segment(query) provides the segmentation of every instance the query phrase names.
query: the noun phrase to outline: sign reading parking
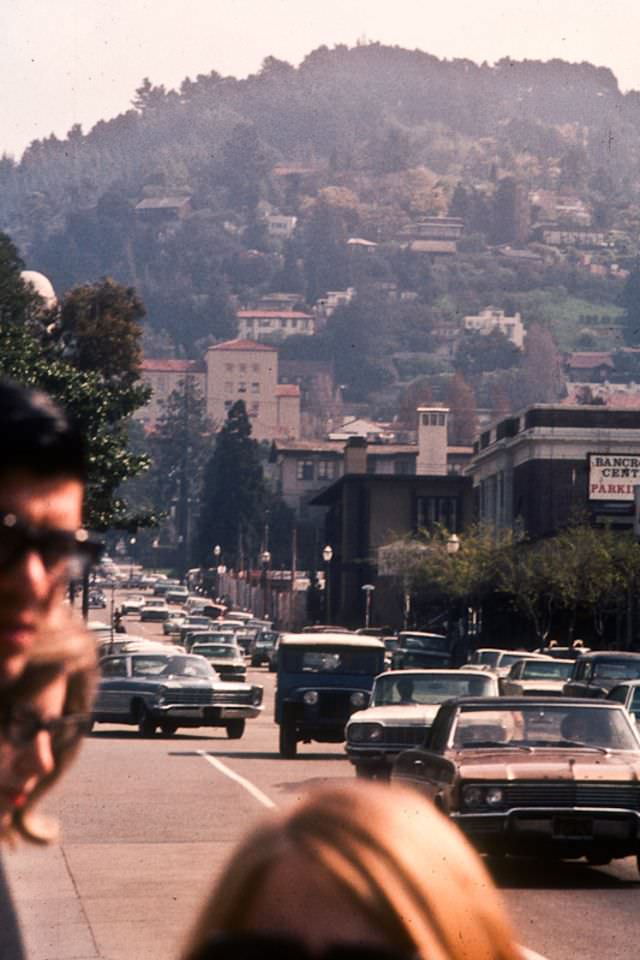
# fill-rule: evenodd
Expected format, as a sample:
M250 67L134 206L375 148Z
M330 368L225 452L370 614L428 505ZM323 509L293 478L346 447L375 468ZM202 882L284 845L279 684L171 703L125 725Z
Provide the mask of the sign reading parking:
M635 487L640 484L640 454L588 454L589 472L589 499L604 501L626 501L633 502L635 498Z

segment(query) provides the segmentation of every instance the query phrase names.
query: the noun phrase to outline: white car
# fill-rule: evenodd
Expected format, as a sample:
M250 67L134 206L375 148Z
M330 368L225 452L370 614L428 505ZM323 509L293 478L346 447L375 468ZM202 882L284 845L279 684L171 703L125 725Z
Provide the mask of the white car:
M139 614L144 606L146 598L139 595L132 595L124 598L121 605L122 611L125 614Z
M574 664L574 660L557 658L544 660L527 657L514 663L506 676L500 678L499 682L501 694L505 696L534 695L563 695L563 687L568 680Z
M149 599L145 601L140 613L140 619L142 622L151 621L163 621L167 620L170 614L169 608L165 601L160 599Z
M496 675L486 672L462 668L445 670L394 670L378 675L375 679L369 708L353 713L345 727L346 751L359 777L388 779L393 761L401 751L423 744L441 704L447 700L462 696L497 696L499 692Z

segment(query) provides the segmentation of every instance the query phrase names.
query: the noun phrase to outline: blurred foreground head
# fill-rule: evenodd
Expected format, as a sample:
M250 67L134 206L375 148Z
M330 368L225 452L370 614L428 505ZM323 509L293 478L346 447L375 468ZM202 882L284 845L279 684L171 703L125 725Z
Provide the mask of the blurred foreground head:
M55 619L63 599L70 575L90 559L91 543L82 526L82 508L87 466L85 447L82 436L67 416L45 393L0 379L0 686L18 677L26 662L42 624Z
M84 732L88 729L95 679L95 648L93 640L82 626L70 619L54 628L49 627L37 641L27 664L17 679L0 692L0 840L11 840L17 836L44 844L56 836L53 823L35 814L37 802L60 776L76 755Z
M288 957L320 956L327 951L337 956L369 958L390 954L400 958L428 960L521 960L495 888L479 858L459 832L432 805L410 789L358 783L319 790L253 831L240 845L215 886L196 925L183 960L253 960L276 951ZM269 944L266 938L288 939L291 944Z

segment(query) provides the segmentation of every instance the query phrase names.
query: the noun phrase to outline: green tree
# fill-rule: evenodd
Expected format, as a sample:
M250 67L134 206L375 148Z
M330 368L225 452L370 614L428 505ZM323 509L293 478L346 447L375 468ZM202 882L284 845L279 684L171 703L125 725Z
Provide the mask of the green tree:
M633 346L640 344L640 266L636 265L630 272L623 289L621 296L621 304L624 310L624 333L626 344Z
M266 490L257 442L251 438L251 426L243 400L239 400L230 407L226 422L216 436L215 448L205 468L202 504L200 513L199 554L203 563L210 557L212 545L219 544L229 566L239 567L256 556L262 541L265 518Z
M521 357L521 351L497 328L485 335L478 332L468 332L461 337L456 350L454 365L457 370L466 376L475 376L482 373L513 368L519 364Z
M113 366L109 378L99 369L83 369L73 363L73 356L78 355L72 338L65 345L61 338L51 334L49 325L32 323L42 306L41 301L20 280L21 261L11 241L4 234L0 239L0 373L26 385L40 387L61 403L76 420L86 439L89 451L89 472L85 522L92 529L105 530L111 526L138 526L149 522L149 517L132 514L119 492L122 482L146 468L148 462L146 456L133 454L128 446L127 429L129 417L148 400L149 391L134 375L130 367L123 378Z
M132 384L139 380L140 374L142 329L140 322L146 313L142 302L132 288L125 288L109 277L97 283L77 285L64 295L60 308L59 330L65 356L77 369L97 372L109 381L127 384Z

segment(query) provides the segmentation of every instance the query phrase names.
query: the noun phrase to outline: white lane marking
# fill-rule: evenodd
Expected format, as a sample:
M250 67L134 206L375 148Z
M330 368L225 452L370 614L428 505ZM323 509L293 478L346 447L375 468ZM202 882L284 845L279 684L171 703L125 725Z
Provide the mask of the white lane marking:
M544 956L523 946L519 946L522 954L523 960L548 960Z
M208 753L204 750L198 750L197 753L224 775L238 783L260 803L268 809L275 809L276 805L270 798L251 782L234 771L216 757Z
M238 774L216 757L208 753L204 750L198 750L196 753L208 762L221 773L239 784L264 806L269 809L274 809L278 806L272 800L250 781ZM545 957L521 945L520 949L522 954L523 960L548 960Z

